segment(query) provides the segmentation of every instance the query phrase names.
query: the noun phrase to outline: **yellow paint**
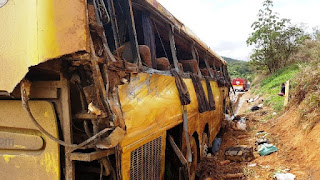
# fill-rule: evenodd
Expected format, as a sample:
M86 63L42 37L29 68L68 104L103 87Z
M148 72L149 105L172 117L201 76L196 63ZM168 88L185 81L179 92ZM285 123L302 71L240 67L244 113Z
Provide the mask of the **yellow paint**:
M57 160L55 158L57 157L52 153L45 153L45 155L44 159L41 159L41 165L45 167L47 173L51 172L56 174L59 170L60 165L58 163L57 165Z
M8 163L9 162L11 158L15 157L15 155L3 155L3 157L6 163Z
M15 143L14 148L21 149L26 149L26 146L20 145L16 145Z
M182 123L182 110L178 92L175 83L175 79L170 76L155 74L140 73L138 74L132 74L130 83L119 87L119 95L127 130L124 138L121 143L122 155L122 169L123 177L129 178L130 164L130 152L153 139L157 138L168 130ZM223 100L226 96L226 88L219 88L217 82L211 81L210 85L212 89L217 110L205 112L200 114L198 110L198 103L193 85L191 79L184 79L191 97L191 104L187 105L189 129L188 130L191 137L193 133L199 134L199 141L201 142L203 132L206 124L209 126L209 139L211 143L219 130L223 113ZM202 83L207 97L208 93L205 81L203 79ZM183 133L180 137L184 148L185 143ZM162 155L162 161L164 161L164 154ZM162 149L163 153L166 149Z
M7 4L0 9L1 28L0 29L0 59L1 63L0 70L0 90L11 92L24 76L28 72L28 68L51 59L57 58L61 56L79 51L89 51L88 42L88 24L85 0L69 0L65 1L59 0L9 0Z
M0 100L0 131L39 136L43 139L45 146L40 150L27 150L23 149L11 150L1 150L0 155L5 159L0 162L0 166L2 170L0 174L0 179L29 179L40 180L44 179L49 180L59 180L61 175L60 168L60 152L59 145L55 142L48 138L37 129L30 119L26 111L22 109L21 101L13 100ZM58 136L57 122L54 109L51 103L44 101L30 101L30 108L35 118L43 128L47 130L51 134L56 137ZM30 144L34 143L37 139L28 138L27 141L30 141Z

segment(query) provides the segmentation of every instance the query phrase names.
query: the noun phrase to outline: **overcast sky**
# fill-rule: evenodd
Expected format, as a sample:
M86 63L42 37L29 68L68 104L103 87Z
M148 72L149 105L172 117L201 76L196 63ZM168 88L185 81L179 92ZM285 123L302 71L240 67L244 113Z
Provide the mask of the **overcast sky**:
M192 30L203 41L213 50L220 55L237 59L245 60L249 60L249 58L252 47L247 47L246 40L251 32L252 32L251 25L257 18L258 10L262 8L262 4L263 0L157 0L176 17ZM281 18L287 18L291 19L293 23L298 24L303 23L310 28L313 27L320 26L320 0L274 0L274 10L279 13Z

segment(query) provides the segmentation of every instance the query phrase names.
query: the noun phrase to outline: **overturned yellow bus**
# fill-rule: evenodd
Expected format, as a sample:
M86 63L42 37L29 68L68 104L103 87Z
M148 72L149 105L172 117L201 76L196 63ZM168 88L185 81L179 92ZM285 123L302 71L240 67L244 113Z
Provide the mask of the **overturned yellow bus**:
M170 179L195 179L197 163L205 156L205 147L210 145L219 131L223 115L228 107L230 82L225 61L211 50L155 0L14 0L2 0L0 4L0 20L2 27L0 31L0 58L1 62L0 81L0 166L2 170L0 179Z

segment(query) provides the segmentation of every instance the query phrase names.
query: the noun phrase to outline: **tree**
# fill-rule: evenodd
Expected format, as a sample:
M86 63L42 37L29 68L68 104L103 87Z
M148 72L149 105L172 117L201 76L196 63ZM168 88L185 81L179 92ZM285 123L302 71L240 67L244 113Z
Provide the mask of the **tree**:
M263 3L263 8L259 10L258 16L258 20L252 24L253 31L247 40L247 45L253 45L256 47L250 57L251 59L250 64L254 66L258 70L267 69L271 73L284 66L290 63L287 61L289 56L296 51L297 47L301 44L306 37L303 29L291 24L290 19L280 19L277 14L272 11L273 4L273 0L265 0Z

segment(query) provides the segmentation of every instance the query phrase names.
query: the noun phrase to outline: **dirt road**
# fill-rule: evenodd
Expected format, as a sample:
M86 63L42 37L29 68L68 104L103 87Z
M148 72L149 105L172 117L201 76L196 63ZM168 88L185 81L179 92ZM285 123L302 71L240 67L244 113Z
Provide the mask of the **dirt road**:
M242 98L243 103L237 115L247 118L247 131L238 131L234 130L227 125L223 128L221 133L222 137L222 141L221 148L215 156L209 157L200 163L199 171L200 179L228 179L225 174L238 174L242 172L243 176L233 179L273 179L274 174L278 172L285 172L294 174L297 179L308 179L313 180L320 179L320 175L319 171L320 165L320 160L318 156L319 144L317 137L319 138L320 126L315 127L315 135L305 134L296 126L290 121L295 118L299 118L297 114L292 110L288 108L281 116L276 115L272 116L273 112L270 108L266 107L254 112L249 111L250 107L258 104L261 99L257 99L255 102L249 103L243 100L250 99L252 95L248 92L243 95ZM267 134L266 136L272 144L274 144L278 149L278 151L266 156L261 156L254 150L254 159L250 162L232 162L226 165L221 165L220 162L224 161L225 157L224 153L227 147L230 147L238 145L245 145L255 147L255 142L257 139L257 133L262 130ZM303 139L308 137L308 143Z

